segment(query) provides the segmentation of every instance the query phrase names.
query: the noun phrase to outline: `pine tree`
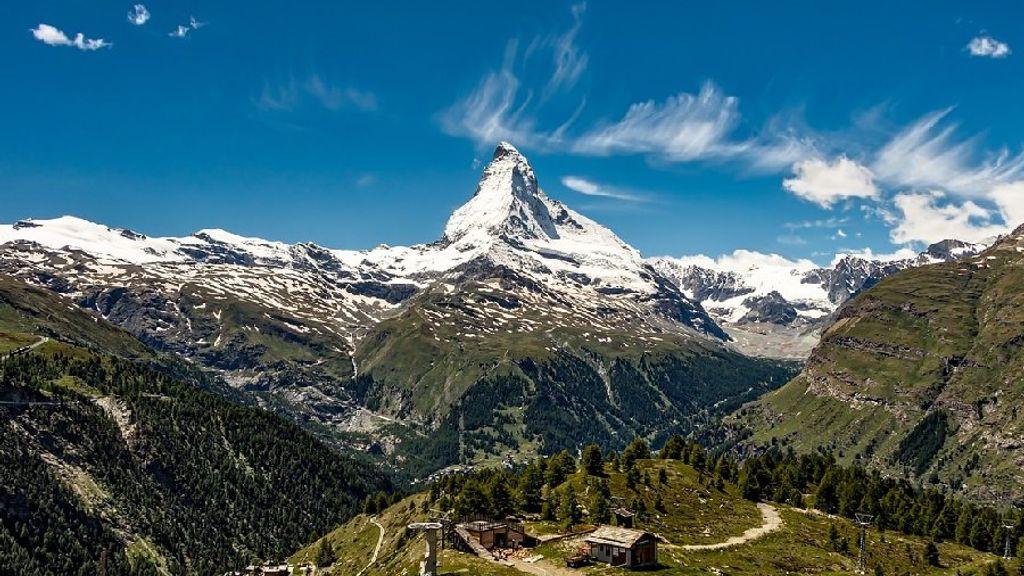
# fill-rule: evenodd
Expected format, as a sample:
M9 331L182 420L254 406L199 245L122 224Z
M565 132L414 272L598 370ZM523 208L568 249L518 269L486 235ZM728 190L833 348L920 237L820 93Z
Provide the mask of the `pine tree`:
M658 479L659 483L664 485L668 483L668 479L666 470L664 468L660 468L658 474Z
M503 518L511 514L514 510L514 505L512 495L507 487L503 477L497 476L492 481L489 488L488 498L490 503L490 513L495 518Z
M336 555L332 544L328 538L325 538L320 541L314 557L314 564L318 567L327 567L334 563L336 559Z
M559 520L561 521L563 529L567 530L571 530L581 519L579 506L575 492L571 485L567 485L560 497L559 514Z
M595 444L588 444L584 449L581 456L581 464L584 471L588 474L594 476L600 476L604 472L603 467L604 463L600 448Z
M545 482L543 461L538 459L533 461L524 468L518 479L517 486L517 495L519 504L524 510L535 511L540 508L542 501L542 492Z
M662 459L681 460L684 451L686 447L686 442L680 435L673 435L668 439L659 452L659 458Z
M601 481L592 487L593 496L590 505L590 517L593 522L597 524L604 524L608 522L611 516L610 491L606 481Z
M555 488L562 484L576 469L576 465L574 460L567 450L563 450L554 456L548 459L545 477L547 483L550 487Z
M630 464L626 469L626 484L628 488L635 490L640 481L640 474L635 464Z

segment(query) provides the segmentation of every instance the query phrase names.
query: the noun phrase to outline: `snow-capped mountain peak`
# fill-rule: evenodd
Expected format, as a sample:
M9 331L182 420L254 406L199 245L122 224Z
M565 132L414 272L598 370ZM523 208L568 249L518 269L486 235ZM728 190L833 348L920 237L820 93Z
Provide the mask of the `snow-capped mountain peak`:
M484 243L502 234L528 238L552 238L558 235L550 210L550 201L540 190L532 168L526 158L511 144L503 142L496 147L492 160L485 169L473 197L465 204L453 213L446 226L444 236L450 243L468 240Z

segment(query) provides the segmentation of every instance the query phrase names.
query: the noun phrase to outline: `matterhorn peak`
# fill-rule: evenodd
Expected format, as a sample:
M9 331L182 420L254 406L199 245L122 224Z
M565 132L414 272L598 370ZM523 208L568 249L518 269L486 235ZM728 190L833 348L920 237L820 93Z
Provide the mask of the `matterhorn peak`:
M557 234L550 212L554 205L539 188L533 170L528 161L513 145L507 142L502 142L497 145L490 163L485 167L475 193L469 201L453 213L445 228L445 238L451 242L466 241L478 244L506 235L529 238L555 238Z

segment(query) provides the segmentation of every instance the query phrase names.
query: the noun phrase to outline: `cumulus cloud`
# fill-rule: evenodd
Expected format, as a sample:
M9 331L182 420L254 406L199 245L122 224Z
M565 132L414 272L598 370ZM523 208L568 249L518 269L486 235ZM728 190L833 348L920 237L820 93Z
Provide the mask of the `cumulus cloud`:
M914 258L918 255L918 251L908 247L904 247L890 253L876 253L870 248L865 248L857 250L851 249L842 249L836 252L830 265L833 266L843 259L849 257L870 260L886 262L909 259Z
M130 23L137 26L141 26L147 23L151 16L149 11L144 4L136 4L128 11L127 18Z
M1005 148L980 156L978 149L978 138L957 139L955 135L956 125L939 125L952 109L947 109L927 115L897 133L879 150L871 167L878 179L894 186L916 188L937 188L965 195L983 195L997 185L1024 177L1024 154L1012 154Z
M996 205L1004 222L1008 228L1014 228L1024 224L1024 181L1019 181L996 186L988 195Z
M784 188L795 195L824 208L831 208L835 203L852 198L878 198L879 190L875 184L871 170L844 156L840 156L831 162L821 159L809 159L794 164L794 177L783 181Z
M1006 43L989 36L982 35L971 39L965 48L973 57L1004 58L1011 54L1011 49Z
M1008 231L1008 225L993 221L993 212L970 200L958 204L954 201L950 201L944 193L937 191L930 192L912 192L897 194L893 201L900 214L897 225L890 231L890 239L897 244L906 244L915 242L932 243L951 238L972 242L983 242Z
M614 187L600 184L581 177L568 175L561 179L562 184L573 191L589 196L610 198L630 202L644 202L648 199L637 194Z
M34 38L50 46L71 46L83 51L93 51L113 45L103 39L91 39L87 38L81 33L77 33L73 39L68 37L63 31L49 24L41 23L35 28L30 30Z

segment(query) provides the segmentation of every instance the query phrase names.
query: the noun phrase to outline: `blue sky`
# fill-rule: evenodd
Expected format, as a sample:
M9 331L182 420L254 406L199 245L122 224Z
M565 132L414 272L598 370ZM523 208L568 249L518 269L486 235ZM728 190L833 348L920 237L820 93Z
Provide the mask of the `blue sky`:
M5 3L0 9L0 52L6 56L0 103L0 221L70 214L155 235L182 235L207 226L279 240L353 248L436 240L449 213L468 198L496 141L507 138L529 156L547 193L607 225L646 254L720 254L743 248L827 262L836 251L869 249L885 254L949 236L980 240L1024 221L1024 140L1022 8L995 2L930 2L926 7L890 2L782 2L766 13L763 2L502 3L454 2L145 2L144 12L129 2L79 1Z

